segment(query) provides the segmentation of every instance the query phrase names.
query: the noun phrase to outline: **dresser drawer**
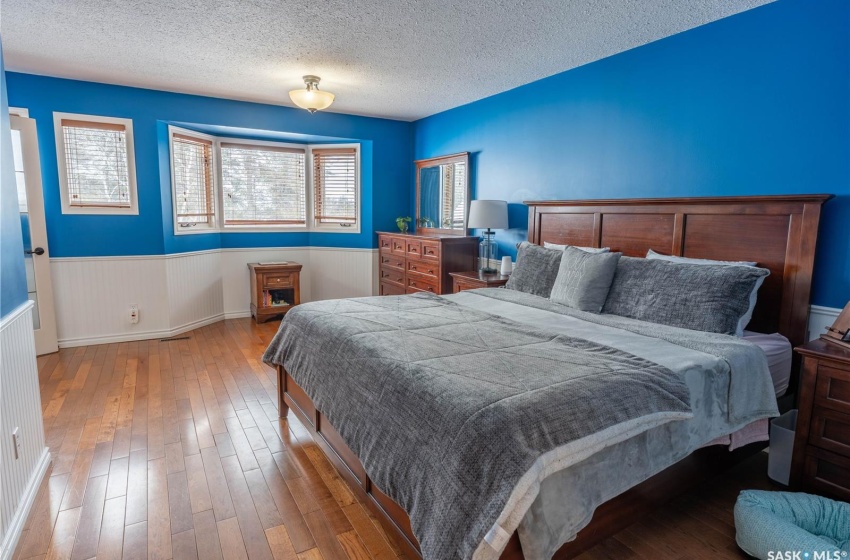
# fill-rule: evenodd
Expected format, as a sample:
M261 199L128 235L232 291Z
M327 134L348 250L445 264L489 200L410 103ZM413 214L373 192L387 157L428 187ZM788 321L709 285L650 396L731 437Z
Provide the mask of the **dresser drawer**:
M407 271L435 278L438 278L439 274L439 263L425 261L423 260L407 259Z
M818 366L814 405L850 414L850 371L842 370L822 364Z
M420 240L416 239L410 239L405 241L405 252L408 257L416 258L421 256L422 244Z
M405 275L404 271L391 267L386 267L382 266L380 269L380 281L386 281L395 283L401 286L405 286Z
M382 251L386 251L388 252L392 251L392 244L393 238L388 235L379 235L379 249Z
M813 412L809 435L809 444L850 457L850 415L816 406Z
M850 458L812 447L808 447L806 452L803 483L805 488L814 490L825 495L843 500L850 500Z
M388 267L397 268L404 271L406 259L404 257L392 254L382 253L380 256L380 263L382 267Z
M403 285L399 285L394 283L385 281L380 281L380 287L379 294L382 296L386 296L405 295L405 289Z
M406 275L406 287L422 291L426 291L432 293L439 293L436 278L431 277L421 274L411 272Z
M270 288L288 288L294 286L293 274L266 274L263 278L263 286Z
M391 252L398 255L405 255L406 251L406 239L402 237L391 237Z
M439 260L441 253L441 245L439 242L427 241L421 241L421 254L424 259L428 259Z

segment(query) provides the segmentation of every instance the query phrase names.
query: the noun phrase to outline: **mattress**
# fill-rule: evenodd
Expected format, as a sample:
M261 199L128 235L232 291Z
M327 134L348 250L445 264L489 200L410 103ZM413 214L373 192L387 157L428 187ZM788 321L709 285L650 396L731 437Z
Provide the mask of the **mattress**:
M773 381L774 389L777 397L783 396L789 385L792 362L792 347L788 339L779 333L769 334L757 333L745 330L743 338L759 347L766 354L770 374Z

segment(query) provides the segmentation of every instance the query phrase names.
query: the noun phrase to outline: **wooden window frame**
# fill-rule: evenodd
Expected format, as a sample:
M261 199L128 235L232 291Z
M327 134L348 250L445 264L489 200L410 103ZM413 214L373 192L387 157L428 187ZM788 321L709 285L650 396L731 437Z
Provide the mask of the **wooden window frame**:
M133 125L132 119L116 117L70 113L54 112L54 128L62 214L114 215L139 215L136 175ZM78 206L70 204L70 197L68 180L64 132L62 124L63 120L77 121L110 126L124 126L127 160L129 206Z
M175 236L214 233L308 232L312 231L344 234L361 232L362 215L361 202L361 151L359 143L305 144L255 140L218 136L198 132L169 124L169 167L171 186L173 231ZM305 152L306 214L306 223L293 223L289 221L265 222L258 224L249 223L224 226L224 198L221 161L221 148L229 146L251 146L266 149L301 152ZM181 227L178 223L173 161L173 138L175 134L192 137L212 142L213 176L212 188L214 204L214 219L209 226ZM347 228L336 223L322 223L314 218L314 208L315 186L313 174L313 149L354 149L356 161L356 223Z
M362 214L362 207L361 158L360 143L333 143L331 144L309 145L309 184L310 222L312 231L329 232L344 234L356 234L361 232ZM349 226L344 226L337 222L323 223L316 218L314 209L316 192L315 187L313 150L336 150L353 149L355 153L355 223Z
M211 233L219 230L220 201L217 192L218 178L218 150L216 146L217 137L174 126L169 125L169 166L171 183L172 211L173 226L175 235L185 235ZM207 224L199 224L189 227L180 225L177 213L177 196L174 163L174 136L192 138L203 141L210 142L212 163L209 189L211 196L210 202L212 206L213 212L211 219Z

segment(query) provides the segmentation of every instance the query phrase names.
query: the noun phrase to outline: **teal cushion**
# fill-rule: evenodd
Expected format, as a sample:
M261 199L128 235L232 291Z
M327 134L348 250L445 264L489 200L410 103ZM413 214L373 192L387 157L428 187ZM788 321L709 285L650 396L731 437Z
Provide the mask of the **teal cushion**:
M820 558L845 558L850 551L850 504L802 493L777 492L746 490L740 493L734 511L737 543L743 551L759 559L776 558L777 552L800 551L800 557L805 558L804 553L808 552L811 560L817 551Z

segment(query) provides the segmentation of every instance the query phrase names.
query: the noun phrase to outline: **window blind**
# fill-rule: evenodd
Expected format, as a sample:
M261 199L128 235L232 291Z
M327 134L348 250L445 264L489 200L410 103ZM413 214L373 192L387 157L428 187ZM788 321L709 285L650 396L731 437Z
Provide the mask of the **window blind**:
M172 143L175 200L177 221L184 227L195 224L210 224L215 219L212 174L212 141L174 133Z
M64 150L69 206L86 207L110 207L131 208L126 129L122 124L107 123L62 119L61 124Z
M334 149L313 149L314 212L316 221L324 223L355 224L357 219L356 150L352 148L338 148Z
M305 150L281 147L275 147L228 143L221 143L222 186L225 226L288 224L306 224L306 183Z

